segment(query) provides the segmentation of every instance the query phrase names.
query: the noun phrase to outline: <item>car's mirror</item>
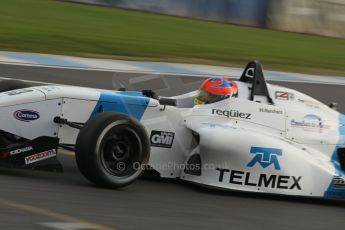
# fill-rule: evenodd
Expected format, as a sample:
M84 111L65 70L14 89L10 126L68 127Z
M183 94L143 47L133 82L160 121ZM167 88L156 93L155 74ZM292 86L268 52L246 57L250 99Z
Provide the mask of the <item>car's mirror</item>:
M168 106L176 106L177 104L176 99L171 98L167 98L161 97L160 99L159 97L159 102L161 105Z

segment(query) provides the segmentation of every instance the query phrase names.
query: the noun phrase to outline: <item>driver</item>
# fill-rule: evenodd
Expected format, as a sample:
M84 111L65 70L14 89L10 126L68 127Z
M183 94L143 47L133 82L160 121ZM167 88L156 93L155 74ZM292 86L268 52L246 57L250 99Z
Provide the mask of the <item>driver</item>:
M198 92L198 93L194 101L194 105L208 104L216 102L232 97L237 97L238 91L237 84L234 82L230 82L227 78L219 77L213 77L206 79L201 85Z

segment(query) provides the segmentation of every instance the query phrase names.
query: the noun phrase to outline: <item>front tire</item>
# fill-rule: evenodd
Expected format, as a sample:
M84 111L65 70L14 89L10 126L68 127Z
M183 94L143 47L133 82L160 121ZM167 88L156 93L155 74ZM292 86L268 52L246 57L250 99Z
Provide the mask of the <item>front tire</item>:
M139 122L122 113L111 113L105 112L97 115L89 120L80 131L77 138L75 151L77 164L80 171L87 179L99 186L110 188L118 188L128 185L136 180L141 174L143 170L143 166L148 162L150 151L150 146L148 137L145 129Z

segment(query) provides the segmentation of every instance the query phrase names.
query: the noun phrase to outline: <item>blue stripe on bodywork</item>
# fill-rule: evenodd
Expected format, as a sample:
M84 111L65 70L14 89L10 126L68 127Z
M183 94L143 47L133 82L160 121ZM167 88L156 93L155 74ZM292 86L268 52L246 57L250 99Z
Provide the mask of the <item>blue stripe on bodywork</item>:
M120 112L125 113L139 120L140 120L144 113L149 103L149 98L144 96L141 92L134 92L129 91L119 92L113 92L106 91L102 92L98 101L93 111L92 112L91 117L95 116L98 113L102 111L107 112Z
M335 189L334 184L334 178L339 177L344 177L345 180L345 172L341 168L338 155L338 149L340 148L344 148L345 146L345 115L341 114L339 114L339 139L331 158L331 161L334 166L335 170L335 176L333 177L331 182L329 186L324 195L327 198L341 198L345 199L345 189Z

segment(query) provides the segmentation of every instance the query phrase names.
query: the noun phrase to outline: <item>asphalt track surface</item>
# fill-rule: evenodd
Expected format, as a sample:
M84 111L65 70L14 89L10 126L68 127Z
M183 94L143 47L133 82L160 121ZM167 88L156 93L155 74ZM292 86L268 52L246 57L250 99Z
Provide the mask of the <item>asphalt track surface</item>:
M0 229L134 229L276 229L339 229L345 226L345 202L335 201L325 201L316 199L261 195L245 193L217 191L201 188L175 180L164 180L147 177L140 179L130 186L117 190L101 189L89 183L78 171L72 153L61 150L59 158L65 169L64 173L54 173L34 171L0 169ZM56 69L52 68L4 65L0 65L0 77L24 79L28 80L111 89L124 86L128 89L154 89L161 95L174 95L194 89L199 85L202 79L198 78L161 75L135 74L117 74L110 72ZM327 104L333 101L339 102L340 111L345 112L345 86L290 83L279 82L278 84L300 90L314 97Z

